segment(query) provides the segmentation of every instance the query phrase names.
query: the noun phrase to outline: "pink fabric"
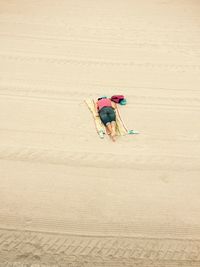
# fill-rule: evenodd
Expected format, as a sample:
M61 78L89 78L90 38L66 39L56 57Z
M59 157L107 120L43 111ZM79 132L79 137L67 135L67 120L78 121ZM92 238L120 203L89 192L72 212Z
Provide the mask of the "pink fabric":
M104 98L100 100L98 100L97 105L98 103L98 108L99 110L103 108L104 107L112 107L111 100L107 98L104 99Z

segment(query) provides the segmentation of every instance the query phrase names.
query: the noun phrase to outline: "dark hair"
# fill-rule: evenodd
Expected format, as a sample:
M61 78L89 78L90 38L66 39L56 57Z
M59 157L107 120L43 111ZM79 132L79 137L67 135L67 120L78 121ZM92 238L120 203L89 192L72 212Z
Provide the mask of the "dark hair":
M102 99L107 98L106 96L101 96L103 97L98 98L98 101Z

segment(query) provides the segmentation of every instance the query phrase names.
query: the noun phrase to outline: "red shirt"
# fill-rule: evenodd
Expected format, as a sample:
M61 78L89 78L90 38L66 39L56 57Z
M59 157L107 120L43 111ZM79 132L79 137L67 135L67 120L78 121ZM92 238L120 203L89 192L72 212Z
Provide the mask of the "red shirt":
M103 99L98 100L97 104L98 108L98 110L100 110L104 107L112 107L112 105L111 100L107 98L103 98Z

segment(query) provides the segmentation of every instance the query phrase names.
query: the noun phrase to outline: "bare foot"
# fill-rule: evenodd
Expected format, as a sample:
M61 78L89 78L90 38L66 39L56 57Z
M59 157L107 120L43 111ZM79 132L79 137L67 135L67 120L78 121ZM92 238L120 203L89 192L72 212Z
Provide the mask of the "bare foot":
M110 133L109 129L106 128L106 131L108 135L111 135L111 131Z
M116 136L115 132L112 132L110 136L113 142L117 141L116 140Z

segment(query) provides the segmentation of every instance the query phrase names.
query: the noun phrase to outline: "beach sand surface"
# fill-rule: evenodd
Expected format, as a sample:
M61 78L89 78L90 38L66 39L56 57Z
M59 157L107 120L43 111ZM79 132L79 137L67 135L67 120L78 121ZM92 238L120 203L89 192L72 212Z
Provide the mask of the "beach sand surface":
M86 267L135 266L141 267L200 266L200 107L200 5L198 1L174 0L127 1L119 0L100 1L84 0L50 0L10 1L0 0L0 186L0 266ZM128 128L136 130L141 134L118 137L114 144L107 135L101 140L96 133L93 119L83 99L122 94L127 97L127 105L118 107Z

